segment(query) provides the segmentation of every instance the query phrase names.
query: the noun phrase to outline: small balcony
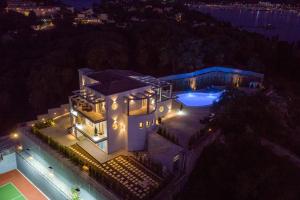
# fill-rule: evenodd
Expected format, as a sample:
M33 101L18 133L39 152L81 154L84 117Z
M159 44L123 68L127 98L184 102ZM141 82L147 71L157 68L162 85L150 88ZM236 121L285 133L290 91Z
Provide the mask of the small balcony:
M71 106L73 110L79 113L90 120L94 123L97 123L105 120L106 116L105 115L105 102L104 100L95 102L91 102L84 98L80 96L76 96L71 97Z

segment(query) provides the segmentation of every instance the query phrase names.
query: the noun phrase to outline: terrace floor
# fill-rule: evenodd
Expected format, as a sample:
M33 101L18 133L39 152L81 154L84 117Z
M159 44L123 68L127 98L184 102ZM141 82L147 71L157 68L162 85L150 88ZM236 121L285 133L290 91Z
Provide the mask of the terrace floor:
M178 113L174 111L172 112L162 120L164 128L165 126L167 131L167 132L174 135L178 138L179 144L179 145L184 147L188 147L188 143L191 136L201 129L204 125L200 123L200 119L202 119L208 116L210 112L208 107L198 108L194 108L184 107L181 114L178 114Z
M55 124L56 125L46 128L40 130L42 134L49 136L61 144L66 146L70 146L74 144L79 141L72 135L70 133L69 135L68 128L72 127L71 126L70 119L69 115L67 115L54 120Z
M88 118L95 122L97 121L97 122L105 120L105 115L102 114L97 112L91 111L87 112L89 111L85 111L81 108L83 107L78 106L80 107L76 107L76 110L81 113Z

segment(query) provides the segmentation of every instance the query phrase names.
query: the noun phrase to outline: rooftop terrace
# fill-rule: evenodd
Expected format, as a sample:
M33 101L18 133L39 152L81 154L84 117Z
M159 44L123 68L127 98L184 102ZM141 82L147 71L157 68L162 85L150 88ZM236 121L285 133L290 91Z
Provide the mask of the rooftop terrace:
M121 72L108 70L106 71L97 72L93 73L89 73L88 76L89 77L95 80L99 81L99 83L94 84L87 86L90 88L104 95L110 95L135 89L143 87L150 85L129 77L120 73Z

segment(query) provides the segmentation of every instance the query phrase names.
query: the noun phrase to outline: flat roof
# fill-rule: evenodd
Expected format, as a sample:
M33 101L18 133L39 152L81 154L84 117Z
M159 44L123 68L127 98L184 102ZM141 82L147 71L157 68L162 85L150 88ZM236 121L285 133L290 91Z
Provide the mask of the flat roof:
M111 95L117 93L128 91L139 88L147 86L149 86L150 85L129 77L128 76L128 75L132 75L133 72L129 71L117 70L107 70L105 71L97 72L89 74L87 76L95 80L99 81L99 83L94 84L87 86L90 88L104 95Z

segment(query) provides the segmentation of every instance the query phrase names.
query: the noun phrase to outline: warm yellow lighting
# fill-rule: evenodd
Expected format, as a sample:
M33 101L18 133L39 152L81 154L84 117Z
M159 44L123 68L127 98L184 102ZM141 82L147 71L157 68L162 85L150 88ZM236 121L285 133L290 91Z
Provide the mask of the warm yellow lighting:
M118 129L118 125L117 121L114 121L112 125L112 127L114 130Z
M12 133L12 138L15 139L19 138L19 134L17 133Z
M180 109L177 113L177 115L181 116L185 115L185 112L181 110Z
M22 145L18 145L17 148L18 151L22 151L23 150L23 146Z
M210 128L209 127L208 132L212 132L212 129Z
M141 128L142 130L143 126L143 122L140 122L139 124L139 128Z
M159 108L159 112L163 112L164 110L164 106L160 106Z
M89 167L85 165L83 165L82 168L83 171L89 171Z
M118 106L117 102L114 101L112 104L111 108L113 109L111 110L117 110Z
M56 112L53 114L56 115Z
M196 78L194 77L189 80L190 82L190 87L192 90L196 90Z
M117 102L116 101L118 97L119 96L115 96L111 97L111 99L113 102Z
M29 160L33 160L33 157L31 156L28 157Z
M150 121L146 121L146 127L150 127L150 123L151 125Z

